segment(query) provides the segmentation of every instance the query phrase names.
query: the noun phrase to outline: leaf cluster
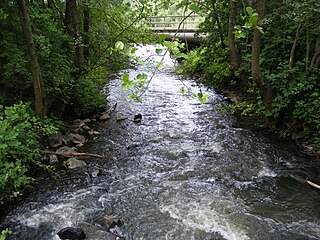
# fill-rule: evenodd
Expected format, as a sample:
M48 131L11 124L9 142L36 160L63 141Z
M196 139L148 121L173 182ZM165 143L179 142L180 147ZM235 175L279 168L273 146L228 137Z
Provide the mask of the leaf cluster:
M33 112L28 104L20 103L10 107L4 107L0 105L0 185L0 204L10 201L14 198L21 195L23 187L33 182L32 178L27 176L26 174L31 163L47 168L43 164L39 162L40 152L40 144L41 138L56 131L58 129L51 120L47 119L40 120Z

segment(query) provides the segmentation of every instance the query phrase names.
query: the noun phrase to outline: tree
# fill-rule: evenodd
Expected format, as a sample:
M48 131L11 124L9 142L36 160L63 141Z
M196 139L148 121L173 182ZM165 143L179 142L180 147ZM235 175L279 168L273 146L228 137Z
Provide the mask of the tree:
M78 70L78 74L82 71L84 64L85 61L84 56L84 51L82 38L80 32L80 24L78 14L77 5L77 1L75 0L66 0L65 24L68 33L74 38L75 44L75 54L76 52L75 61L75 65Z
M19 7L21 19L22 26L23 30L29 55L32 73L34 92L35 105L35 109L36 113L40 116L44 116L47 112L46 99L46 93L41 75L41 71L39 63L33 38L30 20L25 0L16 0Z
M264 101L265 106L268 111L271 111L272 107L272 92L270 82L262 75L261 71L260 60L260 56L262 44L262 36L261 29L260 29L256 26L255 25L253 33L252 48L252 54L251 58L252 70L251 68L252 74L252 78L258 85L260 89L262 97ZM258 17L258 23L262 21L264 17L265 11L265 0L257 0L256 11L257 9Z
M238 7L237 0L230 0L230 12L229 17L228 36L228 45L230 52L230 59L231 65L230 65L232 73L233 72L235 72L239 70L240 66L240 60L236 44L235 35L235 28L237 16L237 9Z

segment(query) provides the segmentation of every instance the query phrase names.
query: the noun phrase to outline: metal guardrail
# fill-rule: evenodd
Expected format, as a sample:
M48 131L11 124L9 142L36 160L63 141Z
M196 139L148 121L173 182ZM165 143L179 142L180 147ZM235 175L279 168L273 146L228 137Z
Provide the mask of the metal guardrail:
M180 24L180 30L186 32L195 32L199 25L203 20L203 17L202 17L198 15L191 15L186 18L186 16L176 15L172 15L168 16L154 17L149 17L148 19L151 30L158 31L165 32L163 31L172 32L177 31Z

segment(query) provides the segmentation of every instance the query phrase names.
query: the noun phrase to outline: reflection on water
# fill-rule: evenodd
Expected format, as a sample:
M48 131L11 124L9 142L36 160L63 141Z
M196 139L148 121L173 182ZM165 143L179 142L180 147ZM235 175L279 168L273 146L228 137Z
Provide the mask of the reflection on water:
M289 174L296 174L302 177L314 175L312 167L289 151L288 146L253 131L233 127L233 117L216 110L224 104L221 96L210 90L209 103L202 105L191 96L181 96L178 91L183 85L178 76L172 73L173 62L168 56L164 69L156 74L140 105L127 99L126 93L120 90L121 78L111 81L108 86L110 94L110 105L117 103L117 112L112 114L124 114L133 118L134 114L141 113L143 117L142 122L137 124L129 120L118 122L114 118L100 125L101 138L89 145L90 151L101 154L112 154L112 161L101 166L106 173L94 180L88 179L59 186L53 184L35 194L7 217L4 224L13 227L14 239L55 239L55 233L62 227L73 226L106 214L120 214L124 216L124 229L128 239L167 239L171 240L226 239L320 239L319 221L320 211L318 207L319 197L318 192L289 177ZM135 70L129 70L131 77L143 71L150 76L150 64ZM189 80L182 81L191 90L197 92L199 87ZM150 54L155 47L148 46L149 52L144 48L140 49L141 54ZM89 166L100 164L91 162Z

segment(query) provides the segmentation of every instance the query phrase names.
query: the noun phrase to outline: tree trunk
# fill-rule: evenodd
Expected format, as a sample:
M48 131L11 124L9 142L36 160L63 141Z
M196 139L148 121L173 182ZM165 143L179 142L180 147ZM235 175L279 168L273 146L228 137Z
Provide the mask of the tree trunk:
M295 37L295 39L292 47L290 53L289 63L289 67L291 70L294 60L294 58L296 46L298 42L300 36L301 24L299 24L299 25L296 32Z
M230 12L229 17L228 36L228 45L230 52L231 67L231 71L234 72L238 71L240 67L240 60L238 52L236 45L235 38L235 34L234 34L236 22L237 14L237 6L238 8L237 0L230 0Z
M272 108L272 94L270 82L262 75L261 70L260 61L260 57L262 42L262 34L255 26L253 34L252 49L252 77L254 81L258 84L266 109L266 110L270 111ZM259 16L259 18L258 22L262 22L260 21L264 18L265 6L265 0L258 0L256 9Z
M311 62L311 68L314 67L319 67L320 65L320 24L318 30L319 31L318 35L316 39L315 47L315 51Z
M80 26L78 18L78 14L76 0L67 0L66 3L65 26L66 25L69 35L73 37L75 41L76 50L76 63L75 65L78 69L79 73L81 72L84 64L84 52L82 40L80 33Z
M87 1L84 1L83 4L84 4L83 17L83 22L84 40L84 57L85 61L88 61L89 53L89 45L90 39L89 35L90 25L90 11L89 6Z
M47 108L45 100L46 98L46 94L43 81L41 75L41 70L38 61L35 45L33 39L31 25L29 16L27 10L27 6L25 0L17 0L18 7L19 7L22 25L26 41L28 51L30 59L32 74L34 90L35 102L35 109L36 113L40 116L44 116L47 112Z
M219 33L220 40L221 44L221 48L223 49L227 48L226 47L224 40L224 35L222 25L220 20L220 16L216 9L216 0L212 0L212 7L214 14L215 18L214 20L216 21Z

